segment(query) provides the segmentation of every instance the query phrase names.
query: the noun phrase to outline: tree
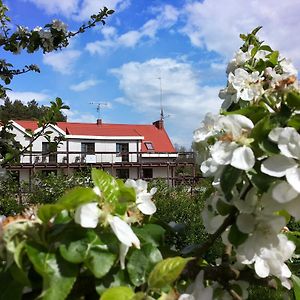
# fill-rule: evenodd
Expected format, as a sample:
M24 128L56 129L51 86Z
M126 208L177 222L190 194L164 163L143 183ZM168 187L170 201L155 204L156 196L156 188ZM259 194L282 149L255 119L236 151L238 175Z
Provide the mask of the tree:
M30 30L25 27L18 25L16 31L12 31L11 21L7 14L8 8L3 4L2 0L0 0L0 46L4 51L8 51L16 54L20 54L25 50L29 53L33 53L40 50L45 53L59 50L68 46L70 38L82 33L86 30L95 26L100 22L104 25L107 17L115 11L103 7L98 14L92 15L89 21L78 28L75 32L67 30L67 25L58 20L53 20L52 23L46 24L43 28L38 26L34 29ZM0 119L2 122L2 127L0 133L0 165L4 165L8 162L16 159L20 152L26 150L21 148L19 144L17 148L12 134L8 133L10 126L8 122L10 116L16 113L9 110L14 108L27 114L28 110L18 101L13 104L6 102L7 107L3 115ZM5 85L0 85L0 98L5 98L8 87L15 76L33 71L40 72L38 66L33 64L29 64L19 68L15 68L12 64L4 59L0 59L0 78ZM61 110L70 108L64 104L60 98L56 98L48 109L44 109L43 115L39 117L38 123L42 130L36 134L32 134L32 140L35 140L37 137L45 134L47 126L52 123L53 124L62 119L62 115ZM30 102L28 108L36 109L35 102Z
M37 102L34 100L27 102L27 105L23 103L23 102L19 100L11 101L7 98L4 102L4 104L0 106L0 119L3 123L7 123L10 120L37 120L45 116L50 109L49 107L43 105L39 106ZM57 121L66 121L66 117L60 112L57 118Z

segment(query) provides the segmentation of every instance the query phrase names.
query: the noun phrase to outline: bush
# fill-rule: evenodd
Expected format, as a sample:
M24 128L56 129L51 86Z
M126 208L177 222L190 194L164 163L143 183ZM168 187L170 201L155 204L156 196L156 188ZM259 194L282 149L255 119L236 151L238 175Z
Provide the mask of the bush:
M190 249L192 250L207 239L208 235L205 231L201 217L201 210L202 212L206 200L213 191L213 189L209 180L203 179L196 186L192 188L188 186L179 186L174 188L170 187L163 181L155 181L151 183L158 188L158 190L154 197L157 208L155 216L157 218L166 225L170 224L168 232L166 236L166 243L176 251L188 254ZM219 239L212 248L208 252L205 257L205 259L213 263L216 258L221 255L223 247Z

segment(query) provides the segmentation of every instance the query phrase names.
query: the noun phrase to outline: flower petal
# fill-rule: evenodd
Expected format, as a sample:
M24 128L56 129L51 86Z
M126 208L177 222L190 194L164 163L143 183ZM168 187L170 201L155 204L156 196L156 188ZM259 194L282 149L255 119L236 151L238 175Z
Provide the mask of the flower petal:
M292 186L288 183L284 181L283 181L278 184L275 185L272 190L272 196L277 202L281 203L285 203L290 201L296 198L298 195L297 191L294 190Z
M238 146L236 143L232 142L228 143L228 142L217 141L213 146L211 150L212 159L218 164L222 165L226 165L230 164L232 158L232 154L233 152Z
M125 258L128 252L129 248L130 247L126 245L122 243L121 242L119 249L119 257L121 268L123 271L125 268Z
M299 193L300 193L300 168L298 167L299 168L294 168L287 170L286 175L287 180L290 185Z
M108 216L108 221L113 231L120 242L130 247L130 246L134 245L135 247L139 249L140 247L140 242L139 240L131 228L127 223L116 216Z
M151 201L151 196L150 194L146 194L138 197L137 204L138 209L144 214L147 215L151 215L155 213L156 212L156 208L155 204Z
M246 146L242 146L234 150L233 153L231 161L231 165L236 168L243 170L248 170L252 168L254 166L255 162L255 157L253 152L251 148Z
M261 170L262 172L271 176L278 177L278 178L283 176L286 175L286 171L297 166L296 162L292 159L282 155L278 154L268 158L264 161L263 162L261 166Z
M255 266L254 264L255 270L258 276L262 278L266 278L269 275L270 271L269 265L264 260L259 257L257 257L255 261Z
M98 203L94 202L90 203L84 204L78 207L77 208L75 212L74 219L75 223L80 224L82 227L87 228L94 228L97 226L99 217L101 213L101 211L98 207Z
M249 214L239 214L237 218L236 224L239 230L244 233L249 233L253 231L255 224L255 219L253 215Z
M292 127L287 127L282 130L282 131L279 137L278 142L278 146L281 151L282 154L288 157L299 159L300 157L300 136L296 129Z
M275 128L271 130L268 136L270 140L274 142L278 142L280 136L284 128L278 127L279 128Z

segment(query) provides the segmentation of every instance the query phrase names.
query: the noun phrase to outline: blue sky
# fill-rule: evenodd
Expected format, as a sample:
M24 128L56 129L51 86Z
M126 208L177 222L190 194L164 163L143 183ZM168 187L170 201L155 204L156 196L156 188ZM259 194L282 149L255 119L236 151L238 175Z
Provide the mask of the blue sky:
M94 122L97 118L96 106L88 103L93 102L103 102L109 105L101 110L101 117L105 123L143 123L148 124L158 119L160 114L160 78L161 78L163 106L166 117L165 124L173 143L190 147L193 130L198 127L205 113L209 111L217 112L221 103L217 93L226 83L225 69L227 63L241 44L238 33L245 33L260 25L264 26L260 34L261 38L292 60L299 71L300 65L300 0L283 0L207 0L201 1L177 0L8 0L9 13L15 25L25 25L31 29L38 25L42 26L53 19L59 19L67 23L69 30L75 30L92 14L104 6L115 10L114 14L108 18L105 26L100 25L73 39L68 49L44 55L43 53L14 55L3 53L4 58L13 63L15 67L21 67L27 64L35 63L40 66L41 74L31 73L16 77L10 87L13 91L9 93L12 100L19 99L25 102L35 99L41 104L47 105L51 100L58 96L72 108L67 113L69 121Z

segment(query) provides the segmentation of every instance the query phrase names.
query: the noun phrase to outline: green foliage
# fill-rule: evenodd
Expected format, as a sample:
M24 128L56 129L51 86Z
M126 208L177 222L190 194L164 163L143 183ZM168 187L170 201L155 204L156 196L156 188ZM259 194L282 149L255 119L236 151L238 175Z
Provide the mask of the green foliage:
M151 183L159 189L155 195L155 203L157 207L157 211L155 217L163 223L167 229L165 242L170 248L175 249L178 253L189 254L189 250L194 250L205 241L207 240L208 234L205 229L202 222L201 213L208 198L214 190L210 181L206 179L202 179L192 190L189 190L190 187L184 186L173 188L169 186L162 181ZM204 258L210 262L214 262L216 258L221 255L223 247L221 241L218 239L214 245L205 253ZM167 224L174 221L178 226L171 228Z
M7 98L0 107L0 120L5 123L11 120L37 120L41 118L49 112L50 108L44 105L40 106L38 104L34 99L26 104L19 100L13 102L8 99ZM57 114L57 121L66 121L66 117L59 111Z
M101 295L101 300L131 300L134 295L134 293L132 289L128 287L118 286L120 287L114 287L104 292L102 296Z
M191 259L191 258L187 259L180 257L171 257L173 258L169 258L165 259L157 264L152 271L149 276L148 281L149 287L152 289L161 289L173 283L178 277L186 265Z
M120 299L130 299L134 294L135 289L139 290L143 285L147 285L147 281L153 269L162 259L160 248L163 243L165 230L157 224L152 223L148 224L146 218L143 222L140 215L135 209L135 191L131 188L125 186L123 182L115 179L103 171L92 169L92 175L93 183L97 188L101 188L101 194L95 193L94 189L87 187L77 187L65 193L54 203L41 206L38 211L39 220L30 220L25 218L17 219L4 228L1 242L5 245L4 252L0 254L1 264L6 266L0 273L0 278L13 278L18 281L14 286L14 291L3 289L5 295L17 300L23 297L33 298L37 297L50 300L77 299L81 297L92 297L91 299ZM139 215L139 223L131 225L140 241L140 249L130 248L124 262L125 269L120 269L121 244L108 223L113 214L117 214L118 218L127 215L127 211L131 212L133 224L135 214ZM85 228L79 225L74 217L78 208L87 203L97 203L102 209L96 228ZM160 276L165 276L170 283L176 280L184 266L183 262L189 259L181 259L179 265L175 263L176 271L172 276L169 269L159 271ZM88 289L83 283L87 281L90 283ZM123 236L127 233L122 231Z

